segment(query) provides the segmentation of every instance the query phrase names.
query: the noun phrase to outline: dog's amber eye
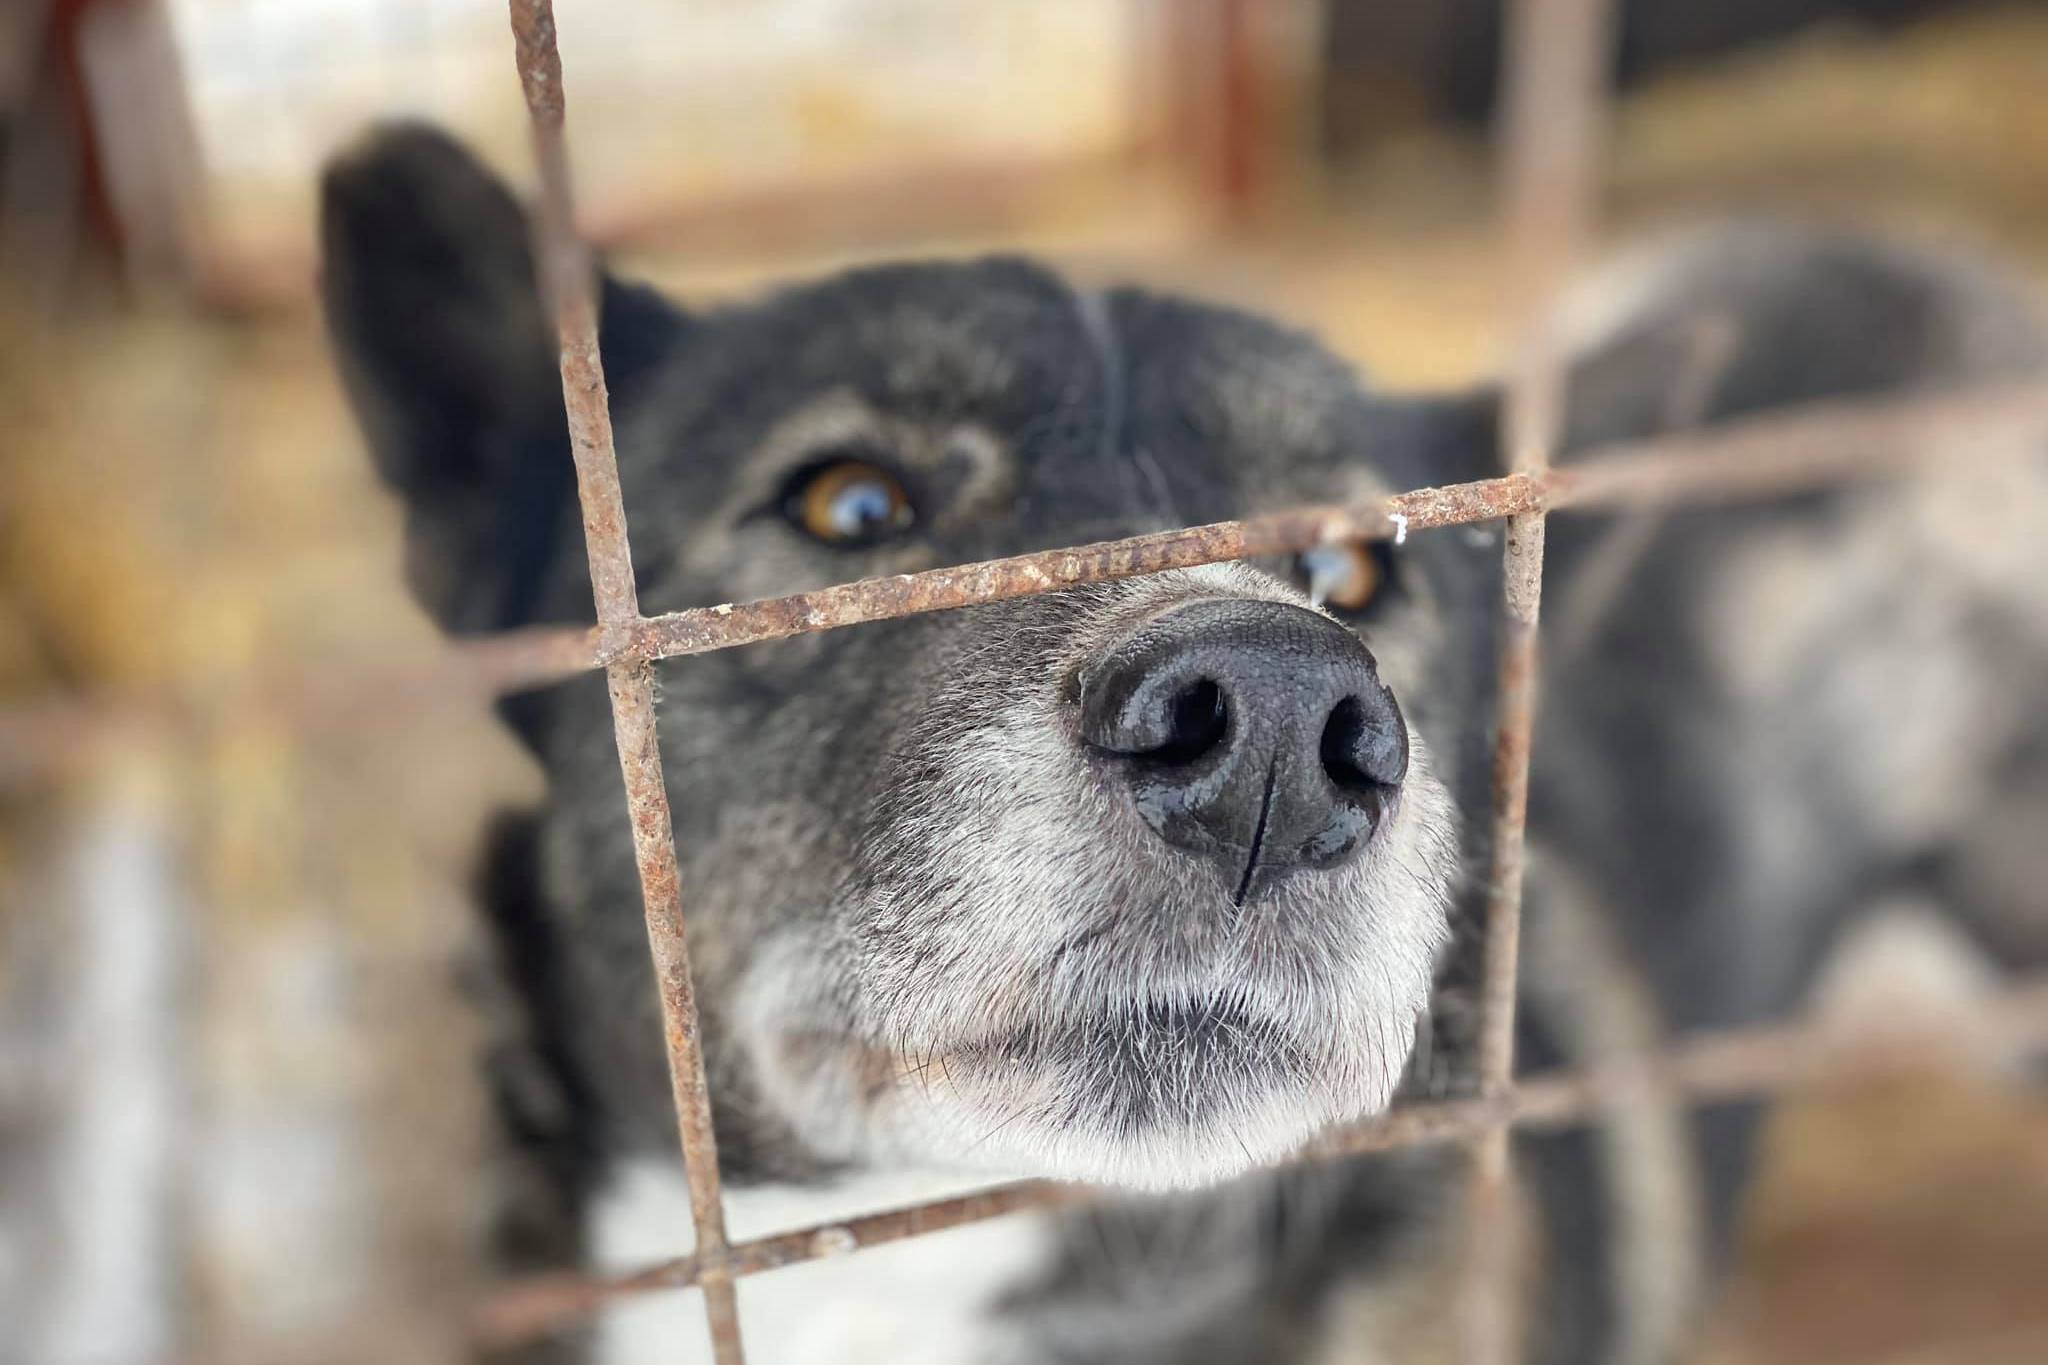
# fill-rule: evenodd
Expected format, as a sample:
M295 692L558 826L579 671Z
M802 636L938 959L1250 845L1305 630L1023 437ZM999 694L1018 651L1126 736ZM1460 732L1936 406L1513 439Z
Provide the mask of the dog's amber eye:
M787 515L796 526L823 543L845 547L871 545L909 528L915 513L902 484L889 472L863 460L845 459L818 465L797 478L786 500Z
M1384 546L1377 543L1316 545L1297 558L1297 570L1305 584L1310 597L1316 604L1353 612L1362 610L1378 596L1388 577Z

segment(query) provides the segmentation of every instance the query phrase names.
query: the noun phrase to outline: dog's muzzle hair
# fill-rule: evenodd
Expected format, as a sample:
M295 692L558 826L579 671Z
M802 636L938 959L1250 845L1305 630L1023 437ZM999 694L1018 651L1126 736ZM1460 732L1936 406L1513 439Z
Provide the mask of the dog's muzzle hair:
M1455 845L1451 800L1357 636L1270 575L1220 566L1058 594L978 612L878 772L857 860L833 914L776 936L755 958L742 991L740 1029L768 1097L822 1150L850 1157L904 1156L1151 1187L1205 1183L1284 1156L1325 1125L1383 1108L1404 1068L1444 936Z

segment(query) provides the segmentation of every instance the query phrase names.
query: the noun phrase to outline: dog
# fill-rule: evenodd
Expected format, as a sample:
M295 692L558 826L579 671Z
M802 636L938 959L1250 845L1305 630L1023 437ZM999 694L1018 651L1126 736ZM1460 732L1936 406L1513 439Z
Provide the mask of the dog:
M1124 1193L1075 1211L1030 1213L743 1281L739 1304L757 1362L1239 1362L1449 1359L1462 1164L1430 1148L1316 1166L1284 1163L1320 1131L1411 1098L1471 1093L1501 545L1491 525L1133 579L730 650L661 666L662 738L731 1224L741 1237L1026 1174L1096 1183ZM2048 744L2019 677L2048 677L2042 461L2015 459L1947 485L1861 486L1758 506L1557 520L1550 533L1551 641L1535 760L1520 1056L1524 1069L1627 1059L1679 1032L1753 1022L1788 1011L1849 916L1886 890L1922 888L1984 927L2016 924L2042 869L1988 832L2020 792L2043 807ZM692 311L603 273L601 335L642 604L672 610L1497 474L1499 394L1383 395L1305 336L1253 315L1136 288L1085 290L1021 258L861 268L735 306ZM592 619L551 327L536 290L527 219L510 192L440 133L383 128L330 167L322 191L323 298L337 360L379 472L404 505L408 575L421 604L453 635ZM504 1264L628 1269L688 1250L690 1235L653 978L602 680L590 677L501 703L549 779L545 803L496 825L482 875L500 1039L488 1066L507 1142ZM2032 372L2048 354L2041 322L2000 276L1878 243L1777 224L1703 235L1618 269L1570 308L1569 453L1794 404ZM1517 1139L1516 1304L1530 1362L1659 1361L1680 1349L1733 1221L1759 1108L1684 1109L1655 1096L1575 1133ZM621 1304L540 1357L622 1364L703 1350L692 1294Z

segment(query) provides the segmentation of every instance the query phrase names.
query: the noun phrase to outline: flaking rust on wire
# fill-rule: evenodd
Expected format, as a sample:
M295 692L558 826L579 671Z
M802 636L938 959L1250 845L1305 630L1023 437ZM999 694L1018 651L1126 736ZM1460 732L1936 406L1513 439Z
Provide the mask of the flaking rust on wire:
M1318 544L1389 538L1416 529L1527 512L1543 505L1547 490L1543 482L1520 474L1461 485L1417 490L1368 505L1303 508L1124 539L852 583L748 604L733 610L693 609L637 621L630 647L643 657L672 657L707 652L739 644L913 614L1007 600L1078 585L1222 561L1298 552Z

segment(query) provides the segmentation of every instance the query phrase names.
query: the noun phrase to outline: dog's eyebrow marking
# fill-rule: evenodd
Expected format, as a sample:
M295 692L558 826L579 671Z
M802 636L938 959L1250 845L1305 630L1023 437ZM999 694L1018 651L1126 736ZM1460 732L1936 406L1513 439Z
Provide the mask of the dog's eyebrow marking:
M1104 414L1100 429L1098 455L1106 468L1115 468L1126 442L1128 415L1128 376L1123 353L1103 294L1068 284L1068 291L1083 331L1097 359L1104 388ZM1144 504L1167 525L1184 524L1166 480L1151 453L1139 446L1128 453L1146 488L1133 491L1134 510L1147 510Z

